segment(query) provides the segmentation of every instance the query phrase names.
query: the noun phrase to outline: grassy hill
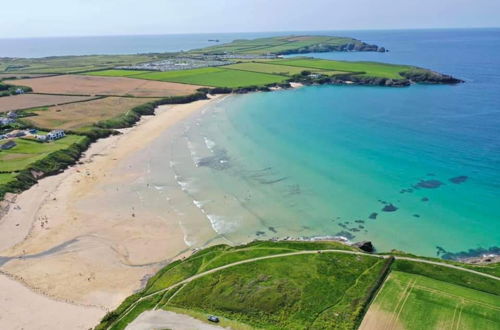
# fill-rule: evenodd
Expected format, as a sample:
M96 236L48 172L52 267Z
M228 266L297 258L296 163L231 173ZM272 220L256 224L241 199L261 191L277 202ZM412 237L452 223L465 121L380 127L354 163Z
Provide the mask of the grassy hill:
M273 54L277 55L294 54L317 52L340 51L386 51L375 45L369 45L361 41L352 38L331 36L280 36L278 37L261 38L249 40L245 39L236 40L230 43L208 47L192 51L190 53L201 54L247 54L258 55Z
M475 329L473 324L480 324L488 329L499 320L496 312L500 304L500 279L452 268L445 264L433 264L373 254L362 253L356 248L335 242L274 242L260 241L237 247L219 245L198 252L186 259L174 262L161 270L149 280L144 289L128 298L114 311L107 314L96 329L123 329L146 310L162 309L190 315L205 321L208 315L217 315L221 320L221 326L229 326L235 329L356 329L361 325L366 329L383 329L394 324L403 324L411 329L418 328L418 320L432 314L425 324L440 326L455 326L461 329ZM461 312L463 318L451 318L450 314ZM487 305L481 313L476 313L478 306ZM463 299L453 305L453 295ZM380 327L374 320L385 320ZM431 295L433 299L427 300L425 295Z

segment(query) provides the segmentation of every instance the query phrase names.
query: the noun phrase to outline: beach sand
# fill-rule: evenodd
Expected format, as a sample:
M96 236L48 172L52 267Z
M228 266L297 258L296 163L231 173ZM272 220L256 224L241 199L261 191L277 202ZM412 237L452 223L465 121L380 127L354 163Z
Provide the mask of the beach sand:
M184 232L175 212L167 210L161 216L141 204L141 196L133 194L133 183L140 182L144 173L136 169L134 165L145 161L144 154L149 146L168 129L220 97L188 104L159 107L156 116L144 117L138 125L124 130L124 134L100 140L92 145L79 164L59 175L43 179L36 185L16 198L9 210L0 220L0 271L7 276L0 277L0 300L4 302L0 314L0 329L87 329L96 325L108 309L113 309L125 298L144 285L145 280L173 258L190 253L195 246L188 246ZM215 234L207 220L199 215L193 215L188 222L181 225L196 228L200 244L214 238ZM37 301L37 312L31 313L33 306L26 307L29 301ZM61 310L65 311L61 321L57 316ZM182 201L180 192L176 203L189 202ZM2 290L7 285L10 290ZM17 282L22 284L8 285ZM71 320L75 323L64 323Z

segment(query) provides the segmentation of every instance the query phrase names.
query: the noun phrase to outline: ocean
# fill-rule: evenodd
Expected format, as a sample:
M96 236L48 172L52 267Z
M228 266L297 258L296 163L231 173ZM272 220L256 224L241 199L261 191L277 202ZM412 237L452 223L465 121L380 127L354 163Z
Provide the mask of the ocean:
M171 162L165 165L162 156L151 156L157 168L168 166L173 169L178 182L211 223L217 234L234 243L268 238L342 236L352 241L371 240L379 251L401 250L421 255L451 258L497 251L500 244L500 60L500 30L428 30L424 31L385 31L359 32L351 36L389 48L389 53L321 53L312 56L334 59L379 61L410 64L429 68L465 79L465 84L450 86L415 85L407 88L340 86L317 86L285 91L231 96L183 124L177 138L165 138L163 148L170 150Z
M184 230L186 244L195 248L210 242L200 240L196 227L186 225L193 216L205 219L214 230L213 236L234 244L260 239L294 237L343 237L352 242L370 239L378 251L400 250L426 256L452 257L473 255L499 250L500 242L500 56L500 29L307 32L317 34L347 35L388 48L389 53L323 53L310 56L333 59L377 61L422 66L463 79L466 83L452 86L415 85L402 88L344 86L316 86L284 91L229 96L169 130L144 152L140 165L144 167L144 177L140 182L131 184L134 193L155 202L155 213L175 211ZM116 37L62 40L52 40L52 45L43 40L0 40L0 56L29 56L140 53L155 51L173 51L207 46L209 39L231 40L236 38L272 35L260 34Z

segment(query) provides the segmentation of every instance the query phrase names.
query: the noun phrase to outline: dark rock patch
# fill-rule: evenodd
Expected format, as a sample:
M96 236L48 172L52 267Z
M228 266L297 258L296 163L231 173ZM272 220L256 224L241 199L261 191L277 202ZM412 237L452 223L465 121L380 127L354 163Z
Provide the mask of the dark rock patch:
M353 222L358 223L365 223L365 221L363 220L356 220Z
M491 247L487 248L482 248L470 249L466 251L453 252L447 251L444 248L437 246L437 255L444 259L451 260L461 260L478 257L485 255L500 255L500 247L496 246Z
M372 243L373 242L367 241L362 241L354 244L353 245L366 252L367 252L371 253L375 251L375 249Z
M398 206L397 208L396 206L392 204L388 204L381 210L384 212L394 212L398 210Z
M418 218L420 218L420 215L418 214L414 214L413 217Z
M276 229L273 227L268 227L268 230L274 233L277 233Z
M363 229L366 228L362 225L359 225L358 227L359 229Z
M464 183L466 180L467 182L468 176L458 176L456 177L450 178L449 180L451 183L458 184Z
M438 180L433 179L431 180L422 180L414 186L415 188L434 189L439 188L444 183Z
M428 202L429 200L429 198L425 197L424 197L420 200L423 202Z
M260 236L265 235L265 232L261 231L257 231L256 234L256 236Z
M369 219L371 219L375 220L377 218L378 214L379 213L374 212L369 215Z
M354 235L347 231L341 231L337 233L336 232L335 236L339 236L344 237L349 240L351 240L355 238L355 235Z

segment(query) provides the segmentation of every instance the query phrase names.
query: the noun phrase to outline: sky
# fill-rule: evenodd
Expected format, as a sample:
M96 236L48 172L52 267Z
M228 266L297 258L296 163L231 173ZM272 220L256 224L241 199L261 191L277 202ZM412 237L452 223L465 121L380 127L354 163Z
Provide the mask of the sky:
M139 0L24 0L20 2L9 1L1 7L1 21L0 38L65 36L124 35L150 34L214 33L219 32L251 32L329 30L376 29L397 29L471 27L500 27L500 0Z

